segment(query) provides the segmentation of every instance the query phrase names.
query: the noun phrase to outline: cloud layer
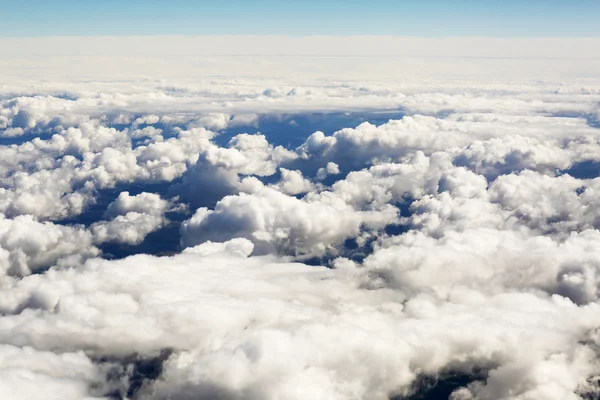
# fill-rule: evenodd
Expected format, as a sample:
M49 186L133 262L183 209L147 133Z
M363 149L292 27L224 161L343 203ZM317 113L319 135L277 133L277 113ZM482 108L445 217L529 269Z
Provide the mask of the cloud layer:
M583 399L599 397L600 295L600 76L584 73L553 81L552 71L533 80L505 79L387 79L389 75L343 70L338 79L322 77L330 61L303 58L294 78L259 74L287 62L255 57L246 76L229 61L206 59L205 63L224 63L222 75L206 74L203 79L126 78L121 82L97 78L63 81L58 77L24 83L6 78L0 88L0 397L27 399L43 394L48 399L410 399L422 381L460 374L470 379L447 392L451 399ZM497 60L486 66L501 76L506 64ZM480 59L464 62L466 71L489 62ZM550 70L562 60L535 60ZM144 253L169 245L163 257ZM581 70L593 71L594 61L582 62Z

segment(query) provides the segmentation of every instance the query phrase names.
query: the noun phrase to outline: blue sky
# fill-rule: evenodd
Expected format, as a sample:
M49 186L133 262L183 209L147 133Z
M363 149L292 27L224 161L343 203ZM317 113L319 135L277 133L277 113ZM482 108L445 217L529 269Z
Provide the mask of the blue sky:
M600 0L422 0L418 1L398 0L321 0L292 1L288 0L220 0L214 1L188 0L0 0L0 36L109 35L148 35L265 34L302 36L319 34L342 35L384 34L427 37L448 36L538 37L600 37Z

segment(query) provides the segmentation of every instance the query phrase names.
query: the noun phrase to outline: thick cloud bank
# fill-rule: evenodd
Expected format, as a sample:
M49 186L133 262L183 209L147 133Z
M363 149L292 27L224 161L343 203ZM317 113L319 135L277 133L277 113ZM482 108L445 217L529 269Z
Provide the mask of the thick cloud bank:
M62 62L47 55L49 65L27 81L7 74L0 87L0 399L194 399L259 400L448 398L454 400L600 399L600 79L593 60L579 60L575 70L565 64L572 55L537 61L536 75L511 76L514 65L533 68L532 60L473 59L439 60L448 70L434 78L389 75L391 70L374 66L376 60L257 57L207 57L196 65L202 78L129 75L120 81L93 74L66 80L51 71ZM423 382L440 382L431 390L429 395ZM467 78L466 71L484 71Z

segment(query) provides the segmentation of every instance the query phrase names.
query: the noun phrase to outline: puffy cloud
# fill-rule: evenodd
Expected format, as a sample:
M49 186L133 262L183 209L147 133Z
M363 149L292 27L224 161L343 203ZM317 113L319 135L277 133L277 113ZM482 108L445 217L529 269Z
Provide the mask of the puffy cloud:
M332 185L332 192L349 204L358 209L382 207L389 203L393 204L400 203L407 199L419 198L426 193L437 192L438 182L442 171L447 168L452 168L449 157L445 154L439 153L429 158L421 152L417 152L402 163L384 163L373 166L368 169L350 172L345 179L338 181ZM322 196L323 194L313 195L309 196Z
M135 196L130 196L128 192L122 192L115 201L110 204L104 214L104 218L111 219L108 221L102 221L92 224L90 228L94 236L95 243L99 243L113 241L125 243L133 245L141 243L149 233L153 232L165 225L167 221L164 215L169 206L169 202L165 200L161 199L159 195L151 193L142 193Z
M353 129L347 128L328 136L321 132L314 132L298 150L304 159L311 159L313 163L335 162L344 170L361 168L377 162L396 162L417 151L421 151L428 155L438 151L446 151L454 155L456 165L467 166L491 179L499 175L526 169L532 169L547 173L562 169L567 169L577 162L600 159L600 147L597 130L590 127L584 119L537 116L528 117L516 116L505 116L488 111L484 114L452 114L445 118L421 115L406 116L400 120L393 120L380 126L364 123Z
M212 206L220 199L227 195L239 192L241 188L241 182L240 175L246 175L269 176L274 174L280 164L289 162L297 158L297 154L280 146L274 146L269 143L264 135L258 135L240 134L231 139L227 147L210 146L199 155L197 162L186 171L180 184L173 185L173 193L181 196L183 200L187 201L194 205L208 205Z
M317 171L317 179L322 180L326 178L327 176L332 175L336 175L340 173L339 167L336 163L332 162L328 162L326 166L321 168Z
M525 171L519 174L512 174L500 177L490 186L491 200L501 206L519 219L522 223L546 233L565 233L592 228L600 228L600 204L597 194L600 189L600 179L586 180L575 179L567 175L555 177L543 175L529 171Z
M42 223L36 221L30 216L19 216L10 220L0 213L0 280L7 275L14 276L24 276L43 269L51 267L57 263L62 263L68 266L99 254L98 249L93 246L91 234L83 229L57 225L48 222Z
M380 126L376 126L366 122L353 129L347 128L336 132L331 136L326 136L321 132L317 132L311 135L300 149L305 157L316 157L337 163L342 169L362 167L377 162L401 160L405 156L413 152L420 150L429 154L433 152L459 146L463 146L472 142L474 134L457 122L421 115L403 117L401 120L393 120Z
M487 384L469 389L491 399L508 390L516 398L525 398L546 392L551 381L554 389L548 398L568 398L596 372L591 333L600 323L597 303L579 307L561 297L522 292L487 293L483 290L455 285L445 299L423 293L408 298L402 292L385 288L364 290L359 270L333 269L289 263L267 257L245 257L252 249L247 240L219 244L207 243L175 257L158 258L141 255L118 261L90 260L83 268L50 272L25 278L0 297L0 303L5 313L0 329L1 342L64 352L80 351L119 359L133 352L151 355L164 348L174 349L158 379L146 382L138 393L146 398L210 397L219 394L227 398L277 396L293 399L312 397L385 399L394 394L407 392L418 373L434 374L448 367L468 371L477 366L491 369ZM35 321L36 330L27 329Z
M163 216L134 212L130 212L124 215L120 215L109 221L103 221L92 224L90 228L94 236L95 243L112 242L119 242L132 245L141 243L149 233L153 232L163 226L166 222Z
M333 196L323 196L318 200L306 201L285 195L271 188L264 187L251 194L242 193L238 195L225 197L217 203L214 210L203 208L198 209L192 218L182 224L182 243L186 248L208 240L221 242L237 237L243 237L251 240L255 243L258 253L274 252L299 256L321 256L341 245L346 238L358 236L362 228L377 229L394 222L396 218L397 211L393 206L383 207L381 211L356 211L340 199Z
M4 146L0 148L1 159L0 164L0 211L9 216L31 214L40 219L55 219L72 217L82 213L85 208L93 203L98 190L115 187L118 183L171 181L182 175L191 163L196 162L199 152L211 146L210 140L215 134L202 128L177 131L177 136L164 140L160 135L150 143L133 148L127 133L93 123L86 123L76 128L70 128L45 140L37 138L20 145Z
M307 179L304 178L301 171L295 170L289 170L284 168L280 168L281 176L281 180L276 186L280 192L287 194L295 195L312 191L314 189L314 185Z
M161 215L169 208L169 202L160 198L157 194L144 192L134 196L129 195L129 192L121 192L115 201L112 202L108 207L104 215L105 218L113 218L120 215L125 215L131 212L157 215Z
M148 126L140 129L136 129L131 132L130 136L135 139L143 138L147 137L154 138L162 134L163 130L159 128L156 128L152 126Z
M60 400L70 400L100 398L109 393L111 388L105 380L106 372L97 366L82 352L57 354L50 351L38 351L30 347L19 348L14 346L0 345L0 355L2 376L0 380L0 396L17 400L24 400L38 397L42 392L45 399ZM95 386L97 390L89 390Z
M459 165L464 165L490 178L494 178L500 175L526 169L542 169L542 172L551 172L556 169L564 169L571 165L571 158L566 150L561 148L557 142L543 143L534 138L517 136L506 138L494 138L483 142L475 141L460 151L457 155L455 161Z
M139 125L144 124L151 125L156 124L160 121L160 117L158 115L152 114L148 114L137 118L134 122L135 125Z

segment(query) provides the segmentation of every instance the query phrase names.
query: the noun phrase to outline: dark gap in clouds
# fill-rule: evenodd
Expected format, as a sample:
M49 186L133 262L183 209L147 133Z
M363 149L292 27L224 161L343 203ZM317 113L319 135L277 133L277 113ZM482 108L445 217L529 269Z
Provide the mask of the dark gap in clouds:
M320 168L326 167L328 160L313 158L305 159L299 158L288 163L283 163L279 166L292 170L300 170L303 174L303 176L314 182L318 181L316 176ZM330 187L338 181L346 179L347 175L351 172L371 167L370 166L369 162L364 162L361 166L351 167L341 164L340 160L334 160L338 165L339 173L335 174L329 174L320 182L327 187Z
M74 93L64 92L55 92L48 95L63 100L73 101L77 101L80 97L78 95Z
M362 263L367 256L373 252L373 246L374 240L369 240L362 246L357 243L356 238L349 238L344 241L344 247L341 256L349 259L353 261L358 263Z
M344 241L343 247L340 256L351 259L353 261L361 263L370 255L374 253L374 244L379 236L377 235L369 238L363 245L359 245L356 238L349 238ZM399 236L409 231L411 226L403 224L388 224L383 229L384 233L389 236Z
M331 174L326 176L321 182L324 186L330 187L337 182L346 179L347 175L353 170L342 170L340 167L340 172L337 174Z
M303 259L301 262L304 264L317 267L318 266L322 266L329 267L331 262L332 262L335 257L330 257L324 256L326 257L314 257L307 259Z
M307 259L301 258L300 261L306 265L331 267L335 259L339 257L347 258L355 262L360 263L368 256L373 253L373 244L377 239L374 237L370 238L361 246L357 241L357 237L349 237L331 253L318 257L312 257Z
M331 267L335 259L339 257L347 258L358 263L360 263L369 255L373 252L372 246L373 240L369 240L365 245L361 246L357 245L356 238L347 238L341 246L340 245L337 253L329 254L320 257L300 258L298 261L311 266L318 266Z
M589 115L586 117L586 121L587 123L590 127L600 129L600 112L596 115Z
M384 229L384 232L389 236L399 236L409 231L410 229L408 225L404 224L389 224L391 225L387 225Z
M50 140L55 133L56 132L40 131L36 133L29 131L23 135L19 136L2 136L2 130L0 130L0 146L21 145L30 141L35 138L38 138L42 140Z
M413 212L410 208L412 204L416 199L415 199L411 197L404 197L403 201L392 203L391 204L400 210L400 217L406 217L410 216L414 213Z
M196 164L194 164L187 169L179 180L173 181L167 192L167 197L178 197L194 211L198 208L203 207L214 208L217 203L226 196L237 192L237 187L227 180L229 173L222 173L222 170L214 166L201 157Z
M240 180L241 180L247 177L254 177L256 178L265 185L269 185L278 183L281 179L282 175L281 176L281 172L278 168L273 175L261 176L249 175L239 174ZM303 197L304 194L303 194L299 197ZM299 196L294 196L297 197Z
M133 354L125 357L107 356L91 359L97 364L101 365L106 364L110 365L105 378L109 388L108 393L101 394L112 400L119 400L132 399L136 397L144 385L156 380L161 376L164 368L164 364L173 353L173 349L162 349L158 355L150 357L137 354ZM92 387L92 391L98 390L98 388Z
M584 193L586 189L586 187L584 186L582 186L578 188L577 187L576 192L578 196Z
M378 112L323 112L301 113L283 113L279 114L273 113L259 115L256 126L239 126L227 128L212 141L220 146L225 146L236 135L242 133L262 133L272 145L276 146L280 145L292 149L302 145L311 134L317 131L323 131L327 136L343 128L354 128L364 122L368 122L375 125L380 125L386 123L391 119L400 119L405 115L403 111L393 110L382 110Z
M359 245L356 240L356 238L349 238L345 240L341 256L348 258L356 262L361 263L370 255L374 253L374 244L381 235L380 234L368 239L363 245ZM408 224L398 223L393 223L385 226L382 231L386 236L399 236L409 231L412 227ZM392 204L393 205L400 210L400 217L408 217L413 214L410 207L414 199L406 199L405 201Z
M577 163L573 165L568 169L560 171L560 174L567 174L577 179L592 179L596 178L600 176L600 162L591 160L590 160Z
M43 140L47 140L51 139L53 135L61 133L68 128L77 127L82 123L89 120L75 121L70 121L66 119L64 113L57 113L51 119L39 121L30 112L25 109L20 109L12 118L10 125L4 129L0 129L0 145L23 144L36 138ZM20 127L21 131L19 134L6 136L6 130ZM88 116L93 119L97 116Z
M581 398L584 400L600 400L600 394L596 393L583 393L585 394L580 394ZM594 385L598 386L598 390L600 390L600 385L597 381Z
M467 372L453 371L445 372L437 376L423 375L417 377L410 390L411 394L407 395L392 396L389 400L447 400L454 391L460 388L465 387L471 383L478 381L485 381L487 378L487 371L483 369L475 369L467 374Z
M88 227L94 223L103 220L103 215L107 209L108 205L117 199L118 195L123 191L127 191L132 188L128 185L119 185L118 187L109 189L103 189L98 192L95 197L95 202L89 206L79 215L67 219L52 221L58 225L80 225Z
M132 134L133 130L142 129L149 127L151 127L162 130L161 136L166 140L172 138L177 137L178 133L177 128L185 130L186 126L189 121L178 123L166 123L161 121L154 123L141 123L134 126L134 121L138 118L143 117L143 114L130 114L131 122L127 123L118 123L107 121L103 121L103 125L109 128L113 128L119 131L123 131L127 129L130 135ZM134 149L142 145L146 145L152 142L152 137L130 137L131 144Z

